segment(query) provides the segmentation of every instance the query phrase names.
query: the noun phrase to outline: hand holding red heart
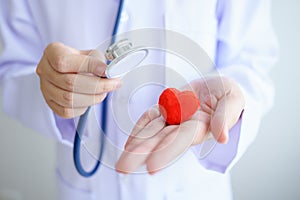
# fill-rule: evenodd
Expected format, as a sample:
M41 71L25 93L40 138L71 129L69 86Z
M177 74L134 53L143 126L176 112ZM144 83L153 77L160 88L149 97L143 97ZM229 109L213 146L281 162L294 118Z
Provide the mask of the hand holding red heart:
M145 112L135 125L125 146L125 149L116 165L116 170L123 173L129 173L133 172L143 165L147 165L147 171L152 174L160 170L168 165L177 158L192 145L202 144L209 131L219 143L227 143L229 129L233 127L238 120L244 108L245 100L242 92L237 83L232 80L225 77L214 76L203 79L200 79L192 82L184 88L183 92L173 89L168 89L163 92L159 100L160 108L156 106ZM199 109L199 99L202 104ZM189 87L193 91L186 91Z

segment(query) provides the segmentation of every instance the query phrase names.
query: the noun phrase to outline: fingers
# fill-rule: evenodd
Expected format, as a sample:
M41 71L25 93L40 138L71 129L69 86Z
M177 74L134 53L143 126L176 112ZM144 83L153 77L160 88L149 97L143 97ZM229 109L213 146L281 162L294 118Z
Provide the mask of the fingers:
M91 105L94 105L101 102L106 97L106 93L95 94L93 95L77 93L72 92L64 90L63 90L48 82L42 80L41 85L41 87L43 91L48 91L44 94L46 98L56 103L61 106L69 108L87 107Z
M85 52L85 54L80 54L80 51L66 46L60 43L52 43L47 46L47 47L44 52L52 68L59 72L64 73L76 73L80 72L91 73L97 76L102 76L106 68L105 59L104 61L103 56L100 57L85 55L88 52Z
M177 126L165 126L160 124L160 114L154 109L150 112L144 114L138 122L126 144L124 151L116 165L116 170L123 173L129 173L134 171L142 165L146 164L148 172L152 174L170 164L184 152L188 148L194 144L199 144L203 142L208 132L211 131L215 139L220 143L226 143L228 140L228 131L237 121L244 107L244 96L236 83L228 79L222 77L212 78L195 82L194 81L192 86L195 87L201 103L201 109L189 120Z
M126 143L125 148L125 150L130 150L147 140L153 137L163 129L166 125L165 126L165 121L161 118L160 117L154 119L145 126L142 131L139 132L135 135L131 135Z
M48 45L44 52L43 56L39 63L36 71L40 78L40 87L44 97L49 106L54 112L62 117L67 118L73 117L84 112L87 107L102 102L106 96L106 93L114 90L120 87L120 79L107 79L98 77L104 73L106 67L104 55L100 52L95 50L85 51L80 51L64 45L60 43L53 43Z
M58 115L64 118L71 118L82 115L86 110L88 108L72 108L64 107L59 105L53 101L48 99L46 99L47 103L52 110Z
M229 129L233 127L236 122L237 122L244 107L242 102L239 97L235 96L230 96L230 95L221 99L218 104L217 108L212 117L211 124L211 131L214 137L219 143L223 143L223 144L227 143L228 139L228 133Z
M98 50L92 49L94 50L80 50L80 54L91 56L100 58L105 64L106 62L106 58L104 54Z
M173 126L168 126L163 129L157 133L152 137L145 140L139 142L135 142L136 138L131 141L137 145L130 145L122 154L116 165L116 169L118 172L125 173L130 173L134 171L139 167L145 163L147 159L151 154L154 149L164 137L165 137L177 127Z
M127 143L125 150L116 165L116 170L123 173L129 173L134 171L142 165L146 164L149 173L154 173L160 169L168 165L185 151L189 147L196 142L201 142L203 140L208 128L208 123L207 115L203 116L200 114L194 116L193 119L183 123L179 126L175 125L169 126L160 125L161 118L156 118L152 121L148 122L148 124L133 137ZM142 122L147 123L147 119Z
M144 113L137 122L132 131L132 132L125 145L125 150L127 147L127 146L136 135L147 126L147 130L144 130L142 135L139 135L140 138L150 137L150 134L147 133L152 131L155 134L165 126L165 122L159 117L161 116L159 110L158 111L158 106L154 106Z
M42 72L44 77L50 82L60 88L68 91L72 91L77 93L90 94L98 94L112 91L120 87L122 82L118 79L111 79L99 78L99 77L80 74L66 73L61 73L54 70L50 67L45 67Z
M201 110L200 110L196 112L191 119L192 120L197 122L198 120L200 124L196 124L199 126L205 125L205 127L203 126L204 127L198 130L202 130L196 134L195 135L192 144L193 145L201 144L204 140L202 131L206 131L205 130L207 131L206 133L203 133L207 135L205 136L207 139L207 136L210 122L211 118L211 115L208 113Z
M242 92L237 83L230 79L226 77L218 76L211 76L213 77L208 77L191 82L192 87L196 90L201 103L201 109L207 113L211 114L210 129L215 139L220 143L227 143L228 139L228 132L233 126L237 121L244 107L245 103L244 97Z
M148 158L146 162L148 173L152 174L166 167L171 164L177 159L193 144L195 140L203 140L208 128L207 124L201 121L195 120L191 120L183 123L165 137L163 139L155 148L151 154Z
M150 122L155 119L161 116L160 112L157 105L148 110L140 117L132 131L132 134L130 135L135 135L141 130Z
M116 166L116 170L123 173L129 173L133 171L140 166L145 162L148 156L148 151L154 148L159 141L161 137L165 136L161 131L165 126L165 121L161 118L157 105L144 113L138 121L132 131L132 132L125 145L125 150L121 156ZM145 140L147 142L145 145Z
M245 104L244 96L238 86L234 83L230 81L229 84L231 85L226 88L230 88L223 97L219 99L215 110L213 113L210 125L211 125L211 131L214 137L219 143L223 143L224 144L228 142L228 133L229 131L234 125L238 120L244 108Z
M52 78L49 78L49 81L56 86L68 91L72 91L76 93L89 94L97 94L110 92L115 90L121 87L121 81L118 79L109 79L101 78L93 76L89 76L80 74L58 74Z

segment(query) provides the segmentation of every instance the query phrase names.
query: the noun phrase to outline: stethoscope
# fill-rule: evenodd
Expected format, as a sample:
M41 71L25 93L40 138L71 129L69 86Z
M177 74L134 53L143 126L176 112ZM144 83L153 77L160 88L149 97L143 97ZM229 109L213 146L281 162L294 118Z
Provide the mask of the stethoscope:
M107 50L105 55L108 61L108 65L106 69L105 74L106 78L112 78L121 77L139 65L144 59L148 55L148 50L144 47L134 47L132 43L129 40L125 39L115 42L115 35L117 34L120 22L121 14L124 4L124 0L120 0L115 25L113 30L111 44ZM83 135L85 126L90 108L90 106L83 115L80 116L77 127L74 142L73 152L73 156L75 167L79 174L85 177L89 177L96 173L99 167L101 162L104 149L105 143L103 136L106 132L107 98L102 102L101 128L104 134L101 134L101 145L98 159L94 167L91 171L86 171L83 167L80 158L80 147L82 142L81 139Z
M144 73L149 73L148 69L155 70L158 74L160 69L165 73L173 77L168 80L168 86L178 87L178 84L183 85L188 84L191 78L202 78L204 74L209 74L211 70L215 69L214 64L204 49L192 40L181 34L170 30L148 29L135 30L124 35L118 35L118 38L127 38L116 41L116 36L119 27L124 0L120 0L116 19L111 40L108 46L105 42L105 47L109 46L106 51L107 65L105 72L105 78L112 78L121 77L124 81L129 79L130 84L125 87L124 86L111 95L112 102L120 102L113 98L118 98L118 92L125 88L124 94L129 94L142 84L154 83L165 86L166 82L159 80L144 80L134 85L131 79ZM73 156L75 167L79 174L85 177L89 177L95 174L103 160L102 158L104 149L112 148L109 142L105 142L107 130L107 123L108 97L102 103L101 123L100 123L103 133L100 134L100 146L98 154L98 158L94 166L91 170L85 170L80 159L80 148L83 144L82 140L87 120L91 107L89 107L86 111L79 119L75 135L73 151ZM188 65L187 67L175 68L165 65L155 65L155 69L150 67L145 62L141 64L148 55L152 54L152 51L157 52L163 52L166 58L168 55L169 61L176 61L175 66L184 66ZM207 155L216 143L213 141L204 144L200 152L202 158ZM114 109L118 110L120 107L118 103L111 107L114 114ZM121 112L117 113L125 113L126 116L121 116L122 122L125 117L131 118L126 111ZM169 38L166 40L159 40L162 38ZM130 42L135 41L135 46ZM121 109L125 109L122 103ZM155 38L159 38L157 41ZM175 81L174 77L177 77Z

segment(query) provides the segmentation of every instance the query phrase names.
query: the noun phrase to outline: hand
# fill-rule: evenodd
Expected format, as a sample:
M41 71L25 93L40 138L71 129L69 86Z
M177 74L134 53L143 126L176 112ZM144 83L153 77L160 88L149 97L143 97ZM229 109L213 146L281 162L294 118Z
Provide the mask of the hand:
M106 68L105 59L102 53L96 50L90 51L80 51L64 45L60 43L51 43L46 48L36 70L36 71L40 78L40 88L47 103L52 110L61 117L70 118L78 116L84 113L89 105L90 106L102 102L106 96L107 92L117 89L119 86L120 80L116 79L99 78L103 75Z
M220 143L227 143L229 129L233 127L238 120L244 108L245 100L242 92L238 86L234 81L227 78L216 76L194 81L190 85L185 87L184 89L192 88L200 100L201 107L193 116L190 120L184 122L179 125L172 125L166 126L157 106L153 107L143 114L136 124L125 146L125 150L122 154L116 165L116 170L122 173L128 173L133 172L142 165L146 164L148 172L152 174L166 166L177 158L188 148L192 145L201 144L205 139L208 133L211 132L214 138Z

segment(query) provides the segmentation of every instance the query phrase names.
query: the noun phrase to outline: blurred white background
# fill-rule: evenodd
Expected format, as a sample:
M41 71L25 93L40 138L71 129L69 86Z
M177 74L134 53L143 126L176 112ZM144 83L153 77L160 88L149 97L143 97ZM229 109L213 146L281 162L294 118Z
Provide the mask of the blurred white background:
M232 172L234 195L237 200L259 200L271 199L274 200L300 200L300 133L299 126L300 122L299 118L300 106L300 81L299 77L300 71L299 63L300 31L300 1L296 0L273 0L273 24L279 40L281 53L279 61L274 68L272 72L272 77L275 83L276 93L275 105L272 111L265 117L256 140L249 150L235 167Z
M237 165L232 169L232 175L234 196L236 200L263 200L267 199L278 200L300 200L300 137L298 112L300 111L300 82L299 78L300 68L298 64L299 57L297 48L300 47L300 11L300 1L296 0L273 0L273 23L279 39L281 50L281 56L279 61L274 68L272 72L272 77L275 83L276 89L276 97L274 109L265 117L259 133L257 139ZM32 131L6 116L0 108L0 164L0 200L17 199L29 199L33 200L37 199L50 200L56 199L56 195L55 180L53 176L55 152L55 143L51 140ZM1 195L9 197L1 199Z

